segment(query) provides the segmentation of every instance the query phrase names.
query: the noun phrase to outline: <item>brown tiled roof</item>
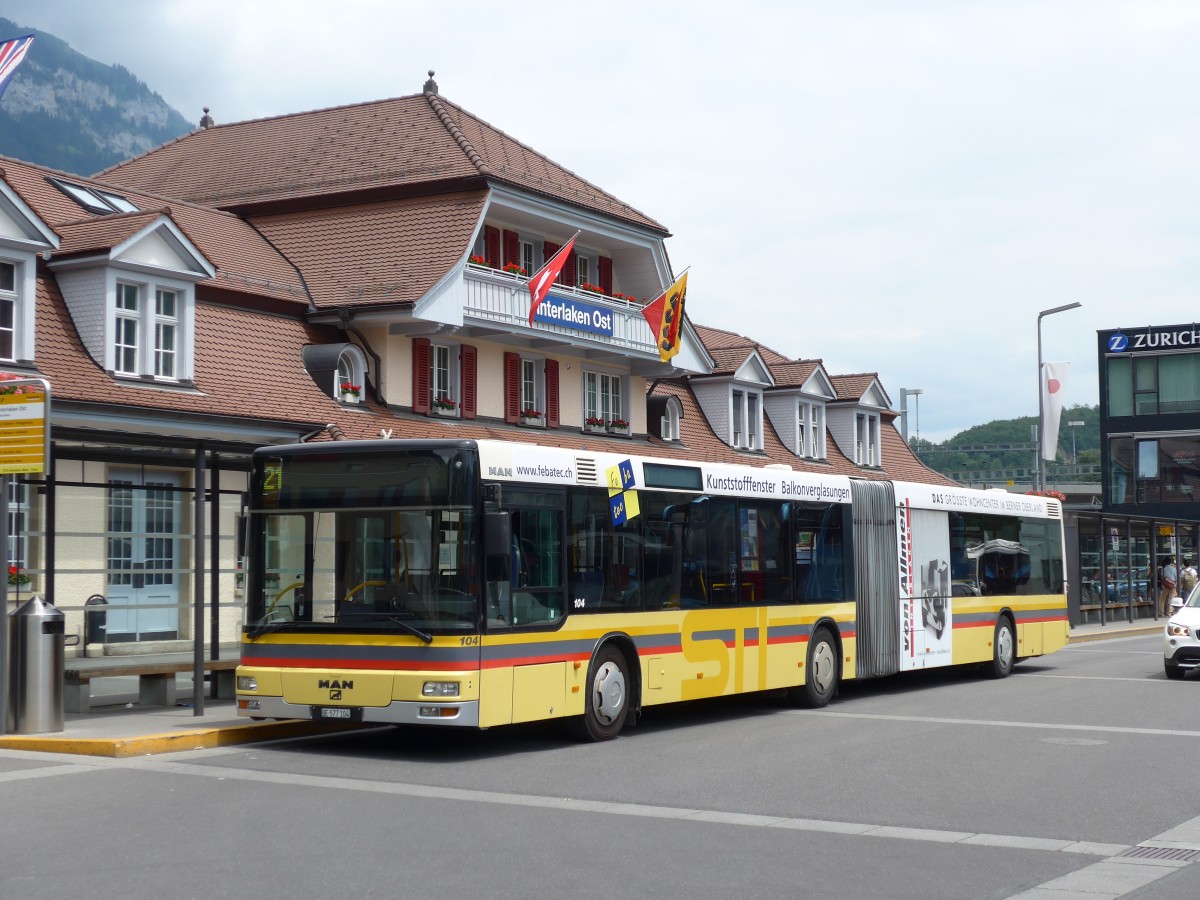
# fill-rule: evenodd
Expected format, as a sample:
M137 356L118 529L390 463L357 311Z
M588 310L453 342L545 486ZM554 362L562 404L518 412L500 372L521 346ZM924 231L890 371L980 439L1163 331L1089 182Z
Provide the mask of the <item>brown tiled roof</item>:
M64 242L60 254L76 251L108 249L165 212L217 270L217 277L200 283L251 295L263 295L305 304L309 303L304 286L296 270L252 226L231 214L165 198L0 157L0 176ZM81 206L48 181L48 176L121 194L141 209L134 213L89 216Z
M37 369L50 380L55 400L137 407L152 417L156 411L259 419L272 421L323 424L336 418L342 407L319 389L302 365L299 348L306 343L344 341L344 335L335 329L310 325L296 319L198 303L195 316L195 390L176 390L145 386L109 376L86 352L53 278L39 274L37 296Z
M710 355L719 350L741 349L745 351L743 359L753 350L757 350L767 364L772 366L790 361L788 357L745 336L733 332L695 324L696 332Z
M776 387L782 387L791 388L802 387L815 370L822 365L821 360L799 360L794 362L782 363L771 366L771 372L776 382Z
M283 201L301 201L298 206L314 206L313 198L337 194L407 189L411 194L418 186L483 178L504 182L667 234L662 225L437 94L420 94L201 129L102 172L101 176L114 182L227 209Z
M830 379L837 393L837 400L860 400L873 383L878 382L878 376L873 373L859 373L861 374L841 375L831 376Z
M56 229L61 239L61 245L54 254L55 258L106 251L126 240L167 213L166 209L155 209L126 214L103 216L58 225Z
M486 200L486 190L261 217L255 222L261 232L284 254L298 262L317 307L410 303L424 296L465 255Z

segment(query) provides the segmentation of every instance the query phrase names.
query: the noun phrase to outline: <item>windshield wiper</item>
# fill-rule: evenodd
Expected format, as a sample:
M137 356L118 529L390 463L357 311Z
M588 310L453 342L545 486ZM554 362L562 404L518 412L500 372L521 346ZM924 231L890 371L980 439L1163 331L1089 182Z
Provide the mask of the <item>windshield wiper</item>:
M279 631L295 623L291 621L283 621L263 624L249 630L248 637L252 640L256 640L261 637L274 632Z
M385 613L375 612L373 615L378 618L386 619L398 625L427 644L432 643L433 638L432 635L418 628L407 621L397 616Z

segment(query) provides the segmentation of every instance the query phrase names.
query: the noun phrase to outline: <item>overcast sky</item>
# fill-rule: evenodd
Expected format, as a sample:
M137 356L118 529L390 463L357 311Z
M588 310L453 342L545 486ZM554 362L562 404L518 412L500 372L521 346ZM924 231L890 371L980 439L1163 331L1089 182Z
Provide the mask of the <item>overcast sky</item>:
M822 358L831 374L877 372L897 408L901 388L920 388L920 436L939 441L975 424L1037 412L1037 313L1076 300L1084 307L1043 319L1043 359L1073 364L1064 391L1066 405L1097 403L1097 329L1194 322L1200 298L1200 4L1183 0L1058 0L815 2L509 2L171 0L3 0L4 16L56 35L98 62L122 64L195 123L205 105L223 123L417 93L432 68L442 95L658 220L674 233L666 245L676 272L690 266L688 309L695 322L746 334L792 358Z

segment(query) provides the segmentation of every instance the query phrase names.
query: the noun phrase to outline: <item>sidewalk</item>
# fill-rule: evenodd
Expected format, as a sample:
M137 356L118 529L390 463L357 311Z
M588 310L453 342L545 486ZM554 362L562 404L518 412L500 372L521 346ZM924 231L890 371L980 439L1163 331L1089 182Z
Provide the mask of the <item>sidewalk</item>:
M96 678L92 709L84 714L66 714L64 732L34 735L0 735L0 748L109 757L127 757L262 742L291 737L313 735L360 727L300 720L256 722L237 716L234 700L204 700L204 714L196 717L190 701L190 684L185 681L179 684L179 704L172 708L138 707L136 689L129 680ZM1165 620L1143 620L1133 623L1121 622L1104 625L1085 625L1071 628L1069 644L1100 640L1161 633Z
M92 700L95 706L85 714L66 714L63 732L24 735L0 734L0 750L8 749L120 758L261 742L291 737L314 735L349 729L357 726L299 720L255 722L236 715L236 701L204 699L204 715L195 716L189 683L180 684L177 705L170 708L138 706L136 689L130 694L121 692L120 679L111 679L117 683L116 691ZM96 679L97 694L103 689L103 679Z

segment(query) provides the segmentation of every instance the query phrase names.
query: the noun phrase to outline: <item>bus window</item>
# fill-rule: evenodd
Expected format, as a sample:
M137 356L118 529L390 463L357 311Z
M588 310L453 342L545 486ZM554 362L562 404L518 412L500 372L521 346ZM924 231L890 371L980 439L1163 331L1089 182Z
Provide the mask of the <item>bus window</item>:
M512 509L512 626L518 627L555 621L565 613L562 571L562 511L558 509Z
M777 502L762 501L758 502L744 500L739 502L740 598L743 603L767 603L790 602L790 565L792 555L787 548L787 532L784 526L784 505Z
M642 609L641 594L640 528L642 515L619 526L613 526L607 495L601 491L579 491L572 494L569 530L569 594L574 612L625 610Z
M843 538L843 509L838 503L825 506L798 504L791 504L790 511L794 548L794 597L799 602L838 600L846 599L845 556Z

